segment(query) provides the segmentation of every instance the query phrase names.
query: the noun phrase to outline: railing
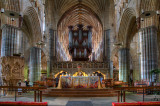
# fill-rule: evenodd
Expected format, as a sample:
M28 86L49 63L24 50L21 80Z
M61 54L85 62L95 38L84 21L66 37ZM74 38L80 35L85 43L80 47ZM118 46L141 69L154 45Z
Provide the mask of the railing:
M20 91L25 91L23 90L28 91L34 91L34 102L42 102L42 90L47 88L45 87L28 87L14 86L0 86L0 89L4 91L4 92L8 91L12 91L10 92L14 93L15 101L17 101L17 92Z
M126 102L126 98L124 97L126 97L125 92L128 91L136 91L137 93L137 90L140 90L142 95L143 95L142 99L143 97L143 102L144 100L145 93L157 91L160 91L160 86L154 86L152 87L117 87L113 89L116 90L118 94L117 98L117 102L120 102L119 98L120 99L121 97L121 102ZM154 98L154 100L159 100L156 98Z

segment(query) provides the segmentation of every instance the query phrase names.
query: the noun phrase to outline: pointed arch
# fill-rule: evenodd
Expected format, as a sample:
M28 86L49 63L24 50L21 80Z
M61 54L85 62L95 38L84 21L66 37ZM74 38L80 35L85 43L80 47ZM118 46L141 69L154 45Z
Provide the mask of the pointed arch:
M25 31L29 32L29 37L28 35L29 39L32 39L32 45L36 43L40 40L41 40L42 34L40 19L36 11L33 7L30 7L26 8L25 12L24 10L23 23L22 30L27 30Z
M134 9L132 8L127 8L124 12L121 18L119 30L118 35L118 42L122 42L121 43L123 42L123 46L126 47L127 47L130 40L127 39L130 38L131 34L133 36L135 35L131 33L133 33L133 28L135 31L137 27L136 22L136 13Z

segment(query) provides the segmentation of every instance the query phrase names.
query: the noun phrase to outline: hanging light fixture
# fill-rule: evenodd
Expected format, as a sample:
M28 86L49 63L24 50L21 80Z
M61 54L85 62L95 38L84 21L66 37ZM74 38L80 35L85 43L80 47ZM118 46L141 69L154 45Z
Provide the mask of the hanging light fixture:
M156 12L154 11L146 11L142 13L140 17L143 18L149 18L154 16L155 14L156 16Z
M15 12L16 11L7 10L6 8L6 11L4 7L2 8L1 9L1 13L3 13L7 16L11 18L15 18L13 19L18 18L19 18L20 15L21 17L21 13ZM2 1L4 5L5 4L8 5L8 1L4 0Z
M160 15L160 10L158 10L156 11L157 15Z
M1 13L4 13L4 8L1 8Z
M160 15L160 10L154 11L153 10L149 11L144 11L144 8L143 10L142 8L140 17L143 18L143 20L140 21L143 21L144 19L145 18L149 18L154 16L157 15L155 14Z
M20 14L16 12L8 10L5 10L4 14L9 17L12 18L19 18Z
M11 10L5 10L5 8L3 6L1 9L1 16L4 12L4 16L5 15L11 19L11 21L15 21L14 20L19 18L20 24L19 22L19 27L21 27L23 21L22 14L20 11L19 13ZM7 1L3 1L3 4L7 4L9 2Z

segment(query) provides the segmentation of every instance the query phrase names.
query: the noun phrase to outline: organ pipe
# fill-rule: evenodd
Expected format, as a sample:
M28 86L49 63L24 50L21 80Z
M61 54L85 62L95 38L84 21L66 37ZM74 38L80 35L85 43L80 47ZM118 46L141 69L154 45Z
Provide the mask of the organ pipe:
M92 51L92 27L90 26L86 27L89 29L85 30L84 29L82 24L78 24L77 27L79 27L75 30L71 30L74 28L71 26L67 27L69 28L69 52L72 57L72 60L75 61L88 61L89 59L89 57Z

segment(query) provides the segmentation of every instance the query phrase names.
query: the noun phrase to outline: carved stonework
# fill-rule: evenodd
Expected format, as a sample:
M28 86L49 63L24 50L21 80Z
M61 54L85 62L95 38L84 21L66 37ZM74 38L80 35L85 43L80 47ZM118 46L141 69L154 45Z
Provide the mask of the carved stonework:
M3 83L7 86L17 86L17 84L19 81L23 81L24 80L24 76L23 72L24 68L24 58L13 56L15 57L11 56L13 57L6 56L8 57L2 57L1 59L2 71L2 75Z
M63 71L68 73L69 74L73 75L74 73L78 72L78 68L80 67L81 71L85 72L86 74L90 74L90 75L94 72L99 71L104 74L106 75L106 79L109 79L110 78L109 74L110 75L108 64L107 62L103 63L105 62L88 62L76 61L72 62L74 61L70 62L69 61L65 62L54 62L52 68L52 70L53 68L52 73L56 74L61 71L63 70Z

